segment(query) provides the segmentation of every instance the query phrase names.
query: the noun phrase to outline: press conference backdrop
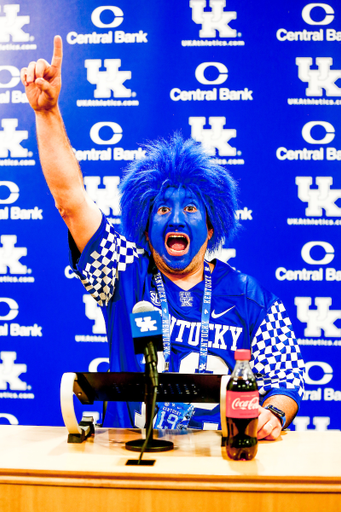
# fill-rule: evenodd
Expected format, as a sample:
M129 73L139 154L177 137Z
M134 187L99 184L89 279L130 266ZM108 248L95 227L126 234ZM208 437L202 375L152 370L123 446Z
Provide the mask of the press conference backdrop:
M64 45L63 83L60 106L74 152L82 168L87 192L119 228L120 214L117 204L117 191L125 164L145 154L139 144L181 130L184 136L196 139L233 174L240 186L240 208L237 213L243 229L231 246L222 248L221 257L239 270L253 275L285 302L307 366L306 393L293 429L341 429L341 381L339 369L341 346L341 169L341 6L338 0L311 3L307 0L266 1L238 0L173 0L168 2L127 0L97 1L66 0L0 1L0 234L0 422L13 424L62 425L58 390L62 373L69 371L107 371L108 349L102 313L72 273L68 261L67 232L45 183L39 162L34 117L19 77L21 67L38 58L52 59L53 34L61 34ZM100 419L100 407L88 407Z

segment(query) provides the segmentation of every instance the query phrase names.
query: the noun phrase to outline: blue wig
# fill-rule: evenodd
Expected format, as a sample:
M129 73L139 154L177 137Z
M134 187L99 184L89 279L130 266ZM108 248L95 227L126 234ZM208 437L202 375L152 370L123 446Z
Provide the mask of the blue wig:
M177 188L183 186L201 198L206 208L209 228L213 227L214 233L208 244L209 251L214 251L225 242L232 239L240 225L234 216L237 208L236 189L236 183L225 168L215 163L213 159L208 155L200 144L192 139L184 140L178 132L168 141L162 139L145 145L146 155L143 159L133 161L128 167L123 177L120 187L121 192L122 232L128 239L145 248L148 247L145 237L145 232L148 228L149 216L156 198L159 194L163 194L166 188L171 187Z

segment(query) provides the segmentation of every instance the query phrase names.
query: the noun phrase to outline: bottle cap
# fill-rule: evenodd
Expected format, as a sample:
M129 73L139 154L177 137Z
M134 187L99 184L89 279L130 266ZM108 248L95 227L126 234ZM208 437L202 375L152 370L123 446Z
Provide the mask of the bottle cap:
M239 349L235 351L234 355L234 359L237 360L245 360L250 361L251 359L251 351L248 349Z

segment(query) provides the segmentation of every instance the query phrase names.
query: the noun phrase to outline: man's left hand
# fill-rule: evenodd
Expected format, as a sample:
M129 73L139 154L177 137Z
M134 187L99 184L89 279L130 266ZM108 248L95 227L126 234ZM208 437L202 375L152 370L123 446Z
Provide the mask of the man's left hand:
M275 440L281 435L282 425L279 419L267 409L260 406L259 409L258 426L257 439Z

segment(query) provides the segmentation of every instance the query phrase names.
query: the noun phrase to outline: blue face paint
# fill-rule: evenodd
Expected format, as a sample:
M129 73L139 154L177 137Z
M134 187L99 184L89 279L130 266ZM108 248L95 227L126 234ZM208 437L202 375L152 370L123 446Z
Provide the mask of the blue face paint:
M182 270L186 269L208 238L208 231L206 219L206 209L201 199L189 190L181 187L177 189L173 188L168 188L162 197L156 199L150 218L148 233L149 240L152 247L158 254L166 265L171 269L178 270Z

